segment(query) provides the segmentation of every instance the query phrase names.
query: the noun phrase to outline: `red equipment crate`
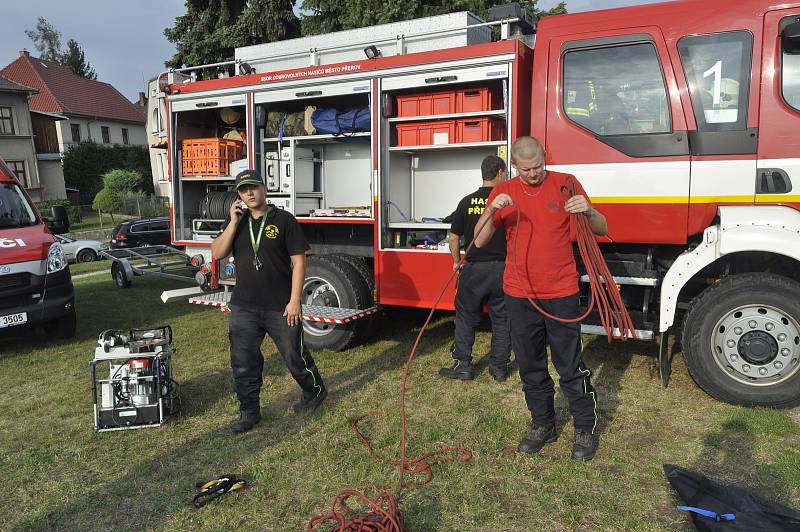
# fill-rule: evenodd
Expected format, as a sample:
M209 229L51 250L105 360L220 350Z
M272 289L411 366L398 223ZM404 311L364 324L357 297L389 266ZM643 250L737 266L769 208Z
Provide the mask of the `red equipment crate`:
M478 87L472 88L458 89L456 96L456 113L479 112L500 109L503 107L502 99L499 90L487 87Z
M505 140L505 121L492 117L475 118L461 119L456 122L456 143L462 143L481 142Z
M242 158L243 146L243 141L214 138L195 138L182 140L182 176L225 176L230 174L229 166L231 162Z
M396 125L397 131L397 146L418 146L431 145L452 144L456 142L456 122L452 120L442 120L438 121L405 123L400 123Z
M398 117L429 116L443 114L451 114L455 113L456 103L456 90L451 91L431 92L397 96L397 101Z

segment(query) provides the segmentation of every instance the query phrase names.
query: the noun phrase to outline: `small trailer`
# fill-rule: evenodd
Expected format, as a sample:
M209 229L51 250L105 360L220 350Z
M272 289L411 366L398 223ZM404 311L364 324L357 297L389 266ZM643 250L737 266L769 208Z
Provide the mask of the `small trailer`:
M132 283L134 276L153 275L186 282L196 287L198 283L196 276L201 271L203 264L203 259L202 255L192 256L174 247L165 245L155 245L123 249L110 249L99 251L100 255L112 261L111 272L115 285L119 288L129 288Z

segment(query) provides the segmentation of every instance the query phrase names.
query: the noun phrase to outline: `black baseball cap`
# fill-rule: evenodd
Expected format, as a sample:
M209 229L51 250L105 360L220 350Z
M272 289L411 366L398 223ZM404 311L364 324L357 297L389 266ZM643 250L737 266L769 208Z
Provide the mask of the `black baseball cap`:
M252 170L248 169L241 172L237 174L235 184L235 189L238 190L241 186L248 185L264 185L264 181L262 175L256 170Z

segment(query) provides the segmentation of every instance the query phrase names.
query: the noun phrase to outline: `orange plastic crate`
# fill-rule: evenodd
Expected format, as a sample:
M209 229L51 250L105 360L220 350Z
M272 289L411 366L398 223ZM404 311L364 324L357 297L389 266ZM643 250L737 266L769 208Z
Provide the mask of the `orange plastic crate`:
M439 144L451 144L456 142L456 122L452 120L442 120L438 121L403 123L397 124L397 146L419 146Z
M482 117L480 118L461 119L456 122L456 143L462 143L481 142L505 140L505 132L506 130L504 121L493 117Z
M230 174L229 167L231 162L242 158L243 142L235 140L216 138L196 138L182 140L182 176L225 176Z
M455 112L456 102L456 91L450 91L421 93L397 96L397 101L398 117L429 116L443 114L451 114Z
M480 112L501 109L503 106L499 90L486 87L476 87L478 88L458 89L456 96L456 113Z

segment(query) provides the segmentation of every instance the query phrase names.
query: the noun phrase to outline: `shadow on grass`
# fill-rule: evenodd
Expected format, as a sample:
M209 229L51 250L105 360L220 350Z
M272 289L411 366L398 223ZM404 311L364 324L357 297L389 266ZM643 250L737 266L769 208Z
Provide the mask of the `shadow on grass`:
M284 414L300 393L294 384L267 404L266 410L274 414L252 431L243 435L232 435L227 421L213 430L196 436L171 449L168 456L159 455L147 460L130 463L130 468L121 476L111 481L99 482L68 502L22 522L22 529L71 529L88 526L104 529L129 527L131 523L117 519L121 503L134 500L139 504L148 503L148 512L138 518L136 528L160 528L174 515L186 507L194 489L194 481L225 472L236 472L248 478L248 471L240 469L243 463L267 448L294 437L309 425L333 424L335 415L332 408L363 388L386 372L402 368L418 330L409 328L407 323L420 324L419 312L400 311L387 316L382 325L385 338L392 344L352 368L323 376L330 391L329 399L313 414L294 416ZM185 382L184 416L193 417L201 415L229 394L230 371L220 371ZM424 357L450 340L449 329L445 322L431 324L418 354ZM439 500L426 500L424 508L416 507L413 512L425 513L425 520L435 529L439 523ZM218 394L216 398L198 405L193 403L197 396L209 396L208 391ZM323 511L328 501L321 500L315 511ZM278 357L270 353L268 359L271 366ZM280 423L280 430L270 430L270 424ZM214 465L208 465L209 456L216 457ZM96 436L113 438L112 433Z

